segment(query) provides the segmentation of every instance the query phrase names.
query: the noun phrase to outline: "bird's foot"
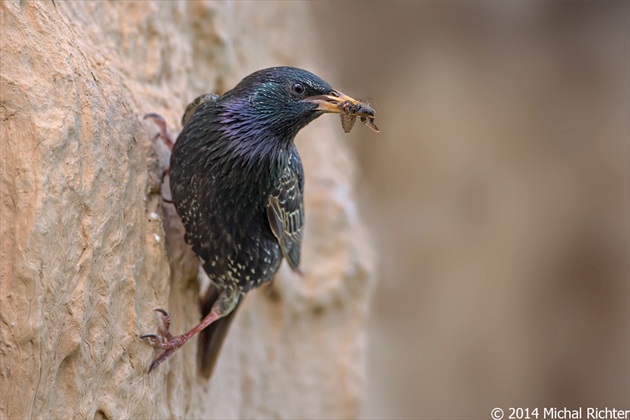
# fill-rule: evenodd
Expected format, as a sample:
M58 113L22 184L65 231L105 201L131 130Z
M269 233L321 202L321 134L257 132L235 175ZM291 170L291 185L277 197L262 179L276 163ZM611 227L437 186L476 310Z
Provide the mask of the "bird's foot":
M165 119L160 115L156 113L149 113L144 116L144 119L152 119L158 126L160 130L153 139L161 138L167 147L172 151L174 144L172 137L169 132L167 126Z
M171 322L171 318L165 310L161 309L154 309L159 314L158 323L158 334L145 334L140 336L141 339L147 339L155 346L153 347L158 347L157 343L170 340L173 336L169 333Z
M153 360L149 369L150 372L186 343L190 337L186 335L173 336L170 332L171 319L167 312L161 309L154 310L159 313L158 330L157 334L153 333L141 335L140 339L147 339L152 346L157 349L164 350L160 355Z
M150 372L180 348L193 336L198 333L217 320L231 313L234 309L240 298L240 293L237 288L224 290L220 293L208 314L202 320L199 324L186 333L178 336L172 336L169 330L171 322L171 319L167 312L161 309L156 309L159 315L158 330L158 334L145 334L140 336L141 339L147 339L155 348L164 350L158 357L154 359L149 369Z
M164 337L160 337L153 334L148 334L142 337L150 339L149 340L155 348L163 349L164 351L155 358L152 362L150 366L148 371L149 373L163 362L188 341L188 337L183 335L172 337L168 340L164 340ZM152 336L156 336L155 338Z

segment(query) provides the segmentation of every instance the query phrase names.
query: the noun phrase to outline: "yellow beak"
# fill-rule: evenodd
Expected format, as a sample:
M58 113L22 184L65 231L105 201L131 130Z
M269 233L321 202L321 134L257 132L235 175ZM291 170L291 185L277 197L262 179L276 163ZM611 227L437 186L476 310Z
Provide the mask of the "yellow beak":
M304 100L317 104L317 110L329 113L333 113L349 115L354 113L358 110L361 109L363 104L359 101L337 91L334 91L327 95L321 95L309 97Z

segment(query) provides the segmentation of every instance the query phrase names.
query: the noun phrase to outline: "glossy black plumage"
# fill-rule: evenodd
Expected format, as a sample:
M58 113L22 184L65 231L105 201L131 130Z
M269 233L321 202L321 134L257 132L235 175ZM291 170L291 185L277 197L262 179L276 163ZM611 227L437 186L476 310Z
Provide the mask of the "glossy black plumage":
M298 114L289 114L284 121L282 105L289 108L300 102L286 103L285 96L292 83L310 80L318 91L312 93L327 93L333 89L329 85L312 75L289 68L277 68L258 73L245 79L232 91L220 97L203 97L188 119L175 144L171 158L170 181L173 201L186 229L186 238L202 262L204 269L214 283L221 288L237 288L243 293L271 279L277 270L283 256L287 258L291 267L297 269L299 262L303 217L303 191L304 183L302 165L293 141L296 131L321 114L311 103ZM256 114L275 106L275 124L267 122L273 114ZM257 102L265 106L253 108Z
M320 78L304 70L288 67L276 67L255 72L241 81L235 88L223 95L203 95L189 105L182 118L183 128L173 148L170 164L170 183L173 202L185 226L187 242L191 244L213 286L202 300L202 324L182 336L172 337L166 327L161 335L147 335L164 353L154 361L152 368L158 365L197 332L202 331L199 356L204 376L210 376L224 336L242 295L272 279L284 257L293 270L299 270L304 214L303 200L304 180L302 164L293 140L298 131L325 112L345 113L336 105L356 101L334 90Z

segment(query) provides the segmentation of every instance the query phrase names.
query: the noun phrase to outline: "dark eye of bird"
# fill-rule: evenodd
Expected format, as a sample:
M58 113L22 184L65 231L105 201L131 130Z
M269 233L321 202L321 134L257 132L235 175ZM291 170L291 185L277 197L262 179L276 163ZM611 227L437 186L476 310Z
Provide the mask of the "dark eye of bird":
M305 87L301 84L300 83L296 83L292 85L291 89L293 93L299 96L303 95L305 91Z

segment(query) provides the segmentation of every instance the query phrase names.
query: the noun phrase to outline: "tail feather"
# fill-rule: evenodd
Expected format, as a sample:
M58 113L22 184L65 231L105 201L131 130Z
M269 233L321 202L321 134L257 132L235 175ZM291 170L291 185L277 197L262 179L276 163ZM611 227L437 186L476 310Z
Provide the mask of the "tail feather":
M201 331L198 341L198 362L199 372L201 376L207 379L211 377L222 347L223 343L233 319L242 301L242 297L239 302L232 312L226 316L216 321ZM201 300L200 305L202 319L208 314L219 295L221 291L216 287L212 283Z

